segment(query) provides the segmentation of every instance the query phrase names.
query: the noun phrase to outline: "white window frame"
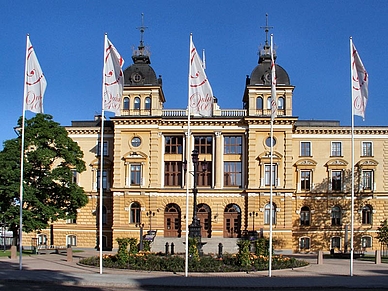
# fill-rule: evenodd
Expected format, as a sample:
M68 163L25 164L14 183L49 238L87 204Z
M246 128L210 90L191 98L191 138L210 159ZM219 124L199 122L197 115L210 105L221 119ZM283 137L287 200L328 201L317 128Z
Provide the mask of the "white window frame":
M361 247L364 248L372 248L373 245L373 241L372 236L366 235L365 235L361 237ZM370 243L367 243L368 242Z
M362 141L361 144L361 156L364 157L372 157L373 155L373 142L371 141ZM365 153L364 150L364 145L366 144L370 144L370 155Z
M272 186L276 186L275 187L279 185L278 176L278 165L275 163L273 163L272 166L273 175L272 176L272 180L271 182L270 179L270 173L271 172L267 171L267 168L271 169L271 164L264 164L264 169L263 167L264 175L264 183L262 183L266 186L270 186L271 185L270 183L272 182Z
M373 191L374 189L374 171L372 170L362 170L361 175L361 189L365 191ZM366 174L366 173L370 173L370 175L368 178ZM369 186L367 189L365 184L369 184ZM364 182L367 181L367 183Z
M343 152L342 143L341 141L331 141L331 156L334 157L341 157L343 156ZM339 149L339 156L337 153L337 148L334 149L336 150L335 152L333 147L335 144L339 144L340 148Z
M299 250L309 250L311 247L311 238L306 236L299 238ZM305 247L306 243L305 245L305 241L302 248L302 241L303 241L307 240L308 242L308 247Z
M66 246L77 246L77 236L73 234L70 234L66 235Z
M311 141L300 141L300 156L303 157L311 157L312 155L312 145ZM302 144L304 143L308 143L309 145L309 149L310 155L304 155L302 152L302 147L303 149Z
M269 225L270 223L270 203L267 203L264 208L264 225ZM272 209L272 224L275 225L277 221L277 211L276 206L273 202Z

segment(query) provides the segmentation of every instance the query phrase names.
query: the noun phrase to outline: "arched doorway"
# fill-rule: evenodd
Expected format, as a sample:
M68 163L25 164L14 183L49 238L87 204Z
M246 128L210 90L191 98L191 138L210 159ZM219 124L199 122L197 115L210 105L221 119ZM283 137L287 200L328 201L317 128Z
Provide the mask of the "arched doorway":
M211 236L212 229L211 228L211 211L210 207L206 204L201 203L203 204L198 204L197 211L197 218L199 219L201 227L201 237L206 238L210 238Z
M181 237L181 211L180 207L176 204L174 203L170 203L165 207L164 218L164 236L167 237Z
M240 207L236 204L230 204L225 207L224 214L224 225L223 236L226 238L237 238L241 237L241 211Z

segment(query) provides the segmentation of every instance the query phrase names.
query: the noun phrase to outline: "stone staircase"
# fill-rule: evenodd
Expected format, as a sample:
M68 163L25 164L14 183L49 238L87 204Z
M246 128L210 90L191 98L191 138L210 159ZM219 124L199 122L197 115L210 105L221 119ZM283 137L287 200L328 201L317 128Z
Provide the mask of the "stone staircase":
M234 238L212 237L214 238L202 238L202 242L207 244L203 244L203 250L204 254L210 254L208 253L218 254L219 243L222 243L223 247L223 253L237 253L238 251L237 241L240 239ZM185 253L185 237L178 238L174 237L166 237L156 236L154 240L151 244L151 252L160 252L165 253L166 247L166 242L169 245L168 252L171 253L171 243L174 243L174 253Z

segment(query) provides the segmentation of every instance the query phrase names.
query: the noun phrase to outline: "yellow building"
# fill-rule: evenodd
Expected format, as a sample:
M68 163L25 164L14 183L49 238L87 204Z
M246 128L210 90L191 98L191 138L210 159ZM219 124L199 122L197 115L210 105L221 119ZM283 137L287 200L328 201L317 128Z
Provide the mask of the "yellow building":
M104 192L103 201L103 246L107 248L117 247L116 239L120 237L139 237L139 227L149 230L157 230L156 241L164 243L175 237L185 237L186 224L192 222L193 206L190 187L189 217L186 217L186 181L192 186L193 174L186 157L194 148L199 151L198 198L198 215L202 228L201 232L203 242L225 242L229 239L241 237L246 231L256 230L268 238L271 216L273 220L274 249L298 252L324 250L349 251L351 214L351 128L342 126L337 121L302 121L293 115L292 105L294 88L286 71L276 64L277 83L278 115L273 124L272 182L270 178L271 168L270 108L271 88L271 63L269 47L267 42L260 51L258 63L246 80L242 109L222 109L215 99L212 117L192 116L190 145L187 136L187 109L175 110L164 108L165 99L161 80L150 65L149 53L142 43L133 55L133 64L124 70L125 82L121 115L105 121L104 143L102 149L104 168L102 175ZM377 228L388 213L388 127L355 127L355 161L354 246L356 251L370 251L381 248L375 236ZM77 220L52 224L52 228L37 234L39 242L49 241L52 245L71 244L80 247L96 247L99 234L98 224L99 219L100 139L101 117L97 116L94 120L73 122L67 129L71 138L78 142L84 153L88 171L74 176L78 184L83 187L89 198L89 205L79 210ZM270 187L273 193L273 214L270 214ZM32 239L30 234L24 240ZM206 171L201 170L206 164Z

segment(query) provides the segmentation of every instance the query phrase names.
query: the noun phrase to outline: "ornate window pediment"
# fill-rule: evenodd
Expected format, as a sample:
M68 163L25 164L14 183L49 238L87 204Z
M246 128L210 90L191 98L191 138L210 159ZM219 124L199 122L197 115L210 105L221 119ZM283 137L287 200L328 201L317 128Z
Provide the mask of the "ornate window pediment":
M267 152L264 152L257 157L257 161L258 160L262 163L268 163L270 161L271 157L271 152L269 151L265 151ZM282 158L282 155L279 153L274 151L273 154L272 158L274 163L276 162L280 162Z
M357 166L363 169L375 169L377 167L378 163L376 160L370 159L362 159L364 160L360 160L357 164Z
M333 160L329 160L326 164L327 167L331 169L344 169L348 166L348 162L343 159L331 159Z
M312 159L300 159L295 163L295 167L297 167L299 169L311 169L316 167L317 163L317 162Z

